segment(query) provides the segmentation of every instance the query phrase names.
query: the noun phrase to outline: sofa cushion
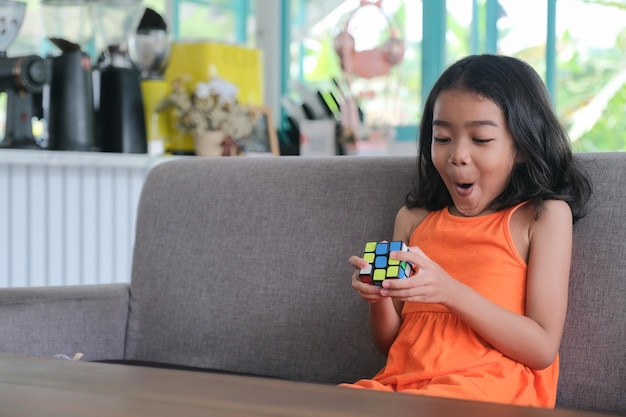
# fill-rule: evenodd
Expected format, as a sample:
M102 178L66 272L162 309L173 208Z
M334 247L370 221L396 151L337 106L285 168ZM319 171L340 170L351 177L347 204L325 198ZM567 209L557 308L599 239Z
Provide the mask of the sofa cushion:
M415 162L413 158L316 158L283 157L279 158L227 158L184 160L161 164L153 169L145 183L138 214L126 359L145 360L319 382L343 382L374 375L383 365L385 360L372 346L367 326L367 305L355 295L350 286L351 269L346 261L351 254L361 254L365 241L390 239L396 211L402 206Z
M626 178L626 153L582 153L575 155L592 177L594 191L588 206L588 215L575 225L570 281L569 304L561 351L561 367L557 405L569 407L626 413L626 194L623 189Z
M120 358L124 353L129 297L129 286L125 284L104 284L102 285L88 285L47 287L3 288L0 292L0 352L39 356L48 356L63 355L71 357L80 352L84 360L95 360Z

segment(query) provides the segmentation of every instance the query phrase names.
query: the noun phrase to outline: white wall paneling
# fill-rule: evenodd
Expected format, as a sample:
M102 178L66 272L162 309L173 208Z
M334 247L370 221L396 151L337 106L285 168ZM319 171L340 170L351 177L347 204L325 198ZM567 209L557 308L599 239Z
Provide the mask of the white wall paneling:
M156 164L167 159L138 155L47 151L0 150L0 287L64 285L129 282L130 276L136 212L142 185L148 171Z

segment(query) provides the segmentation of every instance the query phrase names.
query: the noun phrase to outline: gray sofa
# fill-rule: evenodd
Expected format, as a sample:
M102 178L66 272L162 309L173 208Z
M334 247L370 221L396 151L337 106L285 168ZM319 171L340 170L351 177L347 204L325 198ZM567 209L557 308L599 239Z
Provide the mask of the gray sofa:
M384 364L384 358L374 350L367 331L367 305L351 290L348 256L360 253L366 240L390 239L395 212L403 203L415 165L414 157L336 157L320 158L284 157L276 158L192 158L166 162L153 168L146 179L139 204L131 283L72 287L0 289L0 351L42 356L82 352L85 360L120 360L169 364L332 384L371 376ZM626 153L576 154L593 179L594 191L587 216L575 226L569 311L562 343L558 407L626 413L626 194Z

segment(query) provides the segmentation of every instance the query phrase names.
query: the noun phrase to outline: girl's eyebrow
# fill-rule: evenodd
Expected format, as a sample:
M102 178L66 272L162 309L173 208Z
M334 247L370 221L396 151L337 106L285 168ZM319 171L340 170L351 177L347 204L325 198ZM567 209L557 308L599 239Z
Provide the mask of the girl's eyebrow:
M477 121L473 121L466 123L466 126L470 127L477 126L481 126L486 125L490 126L499 127L499 125L495 122L491 120L475 120ZM432 126L441 126L448 127L452 125L451 123L443 120L435 119L434 119L432 124L434 125Z
M491 126L498 127L498 124L495 122L491 120L476 120L478 121L473 121L466 124L469 126L478 126L487 125Z

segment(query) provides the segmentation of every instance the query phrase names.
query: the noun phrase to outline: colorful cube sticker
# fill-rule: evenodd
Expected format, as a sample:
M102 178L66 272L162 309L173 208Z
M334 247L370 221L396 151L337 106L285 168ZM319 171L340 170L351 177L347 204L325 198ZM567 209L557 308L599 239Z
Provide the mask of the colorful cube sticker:
M400 261L389 257L389 253L393 251L410 251L403 241L393 241L389 242L366 242L363 258L369 263L368 267L364 268L360 270L361 281L380 286L385 279L402 279L410 276L412 266L410 262Z

